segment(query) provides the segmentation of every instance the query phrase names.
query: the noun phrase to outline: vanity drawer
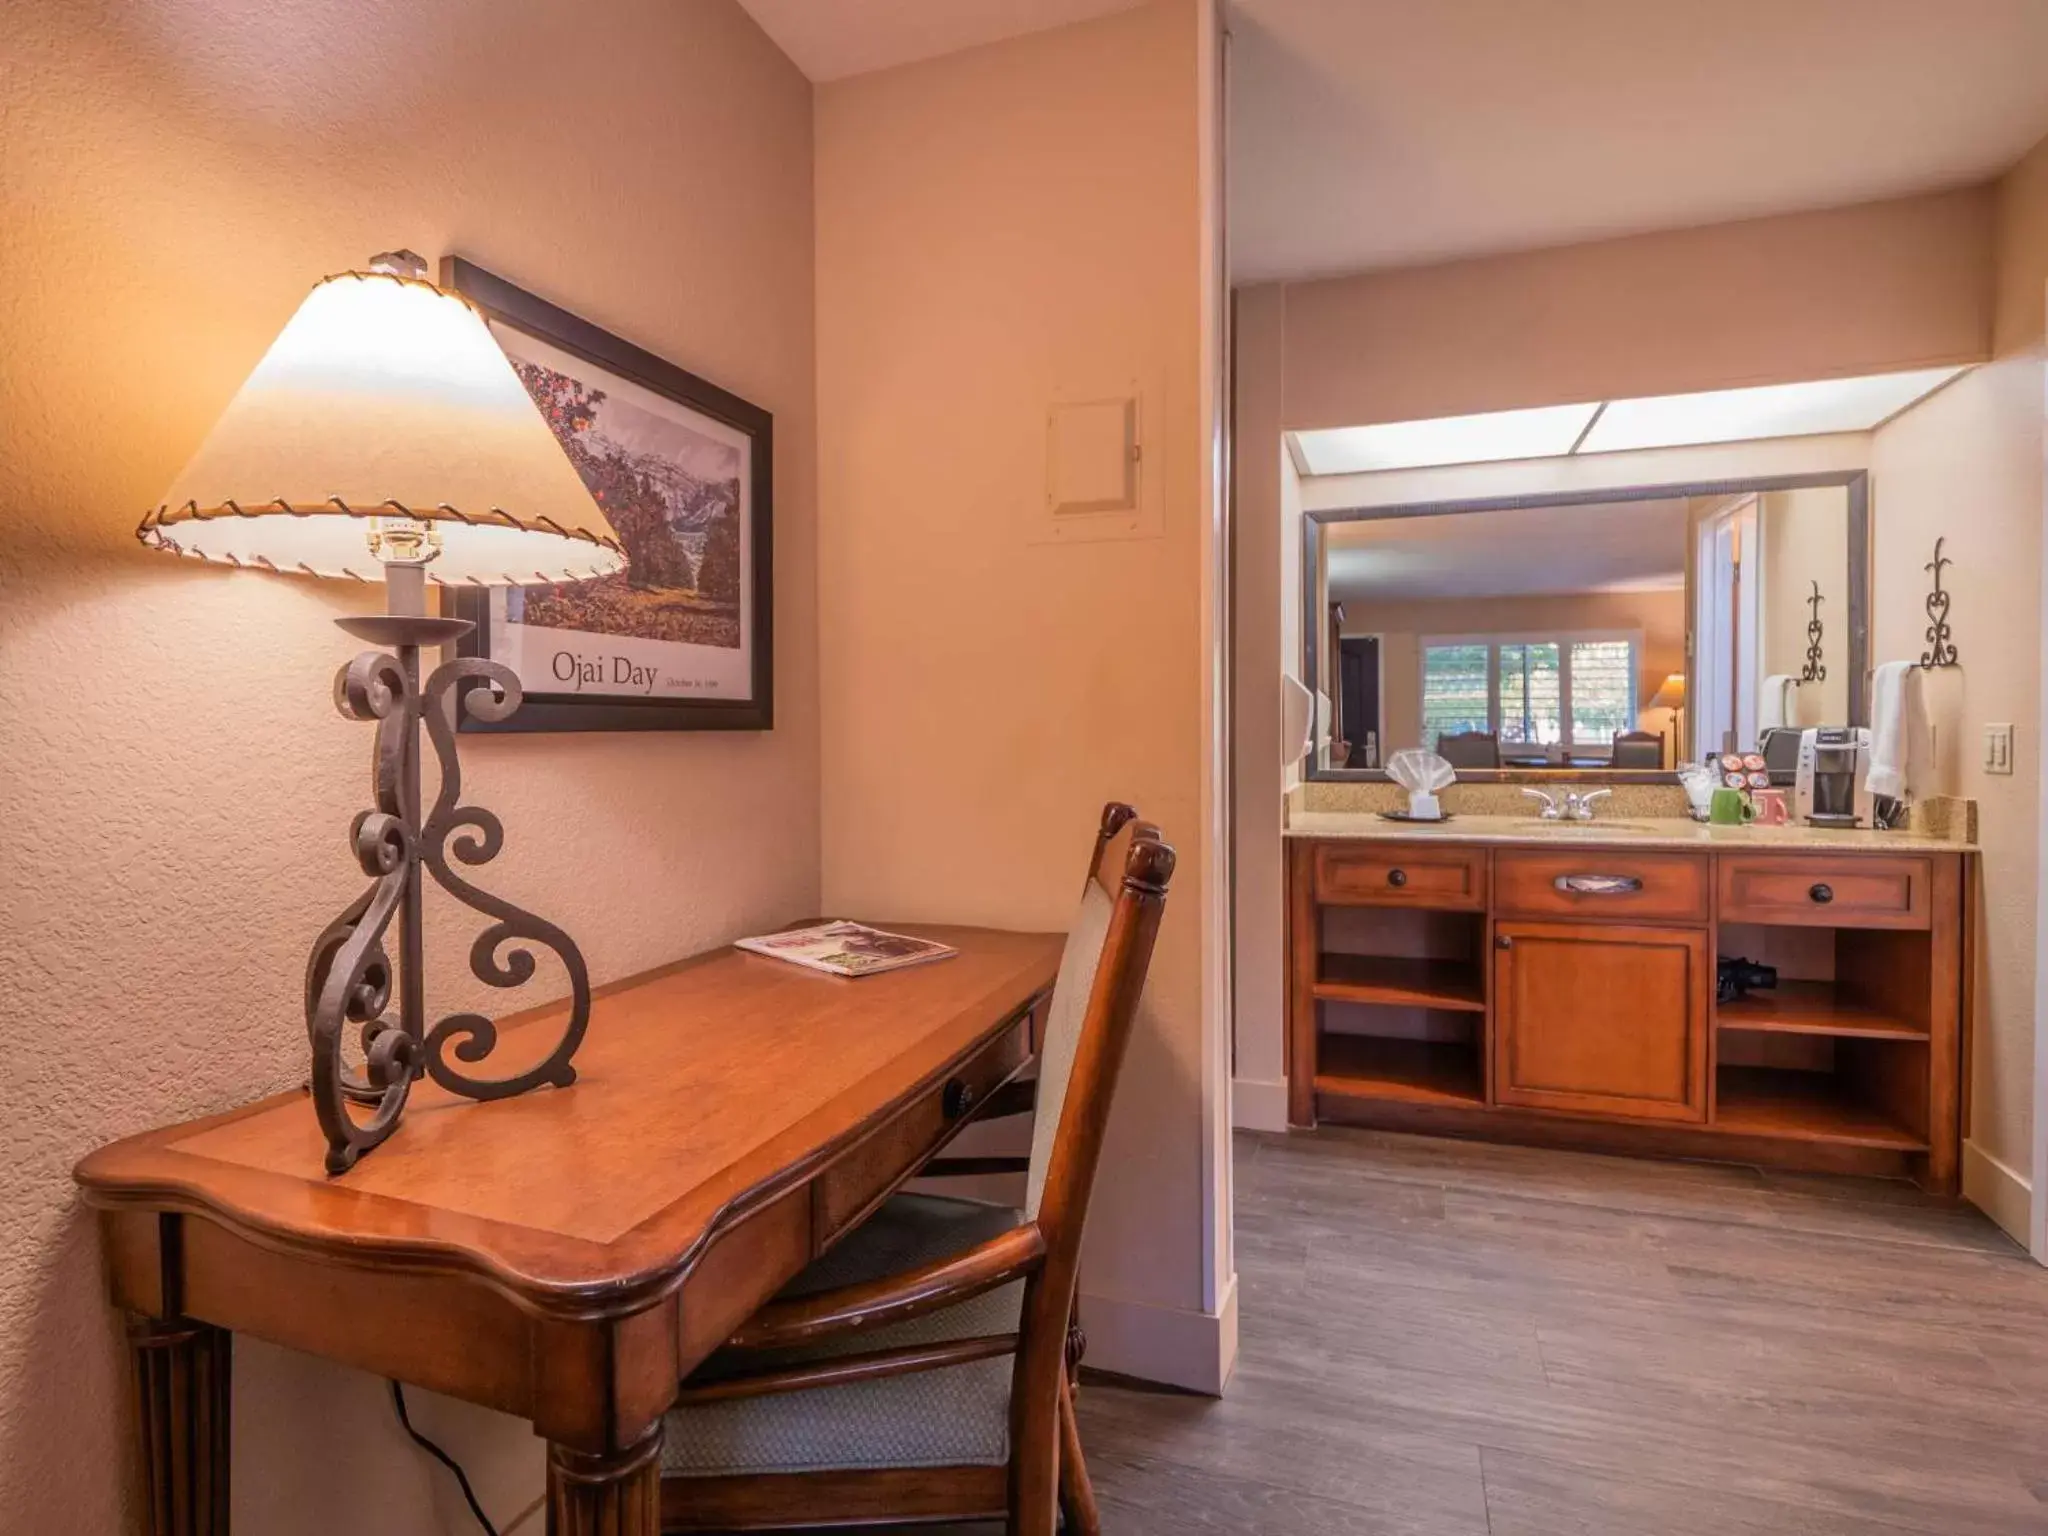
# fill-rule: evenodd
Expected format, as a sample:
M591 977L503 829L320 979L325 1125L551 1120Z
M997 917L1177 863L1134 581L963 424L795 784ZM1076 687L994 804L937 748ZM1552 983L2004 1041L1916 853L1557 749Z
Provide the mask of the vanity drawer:
M947 1142L992 1092L1016 1075L1030 1057L1035 1017L1045 1010L1043 999L950 1075L838 1158L817 1177L812 1188L813 1237L816 1251L821 1251L868 1214Z
M1443 845L1318 844L1315 856L1315 900L1330 905L1425 907L1440 910L1483 910L1486 904L1486 854L1484 849Z
M1726 922L1837 927L1927 929L1931 923L1931 862L1923 857L1876 855L1723 855L1719 856L1717 889L1720 920Z
M1648 853L1590 848L1561 850L1503 849L1495 859L1495 909L1504 916L1562 916L1595 921L1706 923L1709 913L1709 876L1705 857L1681 853Z

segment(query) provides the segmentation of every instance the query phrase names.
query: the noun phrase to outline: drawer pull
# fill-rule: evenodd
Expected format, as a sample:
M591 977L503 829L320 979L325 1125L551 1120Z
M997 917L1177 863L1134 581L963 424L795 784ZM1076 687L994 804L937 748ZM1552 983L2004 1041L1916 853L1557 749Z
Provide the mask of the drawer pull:
M1816 883L1810 887L1808 894L1810 899L1817 904L1829 904L1834 898L1834 893L1831 886L1825 883Z
M1394 868L1387 873L1387 882L1390 887L1401 888L1407 884L1408 877L1404 869Z
M956 1078L948 1081L942 1093L942 1112L948 1121L958 1120L968 1113L976 1102L977 1096L972 1085Z
M1553 883L1554 889L1567 894L1604 896L1634 894L1643 890L1643 881L1640 877L1594 874L1569 874L1557 876Z

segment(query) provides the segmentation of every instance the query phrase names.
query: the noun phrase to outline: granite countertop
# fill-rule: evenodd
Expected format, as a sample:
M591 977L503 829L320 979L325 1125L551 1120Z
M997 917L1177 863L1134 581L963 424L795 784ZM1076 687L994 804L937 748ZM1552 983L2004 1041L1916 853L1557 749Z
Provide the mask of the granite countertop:
M1975 851L1971 842L1913 832L1815 828L1803 825L1707 825L1682 817L1598 816L1591 822L1544 822L1534 815L1455 814L1448 823L1437 825L1394 822L1369 811L1312 811L1292 810L1284 833L1287 837L1418 842L1480 843L1528 847L1587 846L1693 850L1793 850L1914 853Z

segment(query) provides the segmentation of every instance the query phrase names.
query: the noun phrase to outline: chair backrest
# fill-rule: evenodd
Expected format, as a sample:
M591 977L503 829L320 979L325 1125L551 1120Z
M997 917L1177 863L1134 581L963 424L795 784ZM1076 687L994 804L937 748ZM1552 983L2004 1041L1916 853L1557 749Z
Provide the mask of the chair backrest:
M1642 731L1617 732L1613 739L1611 766L1620 769L1662 769L1664 765L1664 734Z
M1036 1115L1024 1213L1044 1227L1049 1251L1070 1245L1076 1256L1116 1081L1134 1025L1176 855L1128 805L1113 802L1104 808L1077 914L1051 1000L1040 1061Z
M1455 768L1498 768L1500 764L1498 734L1489 732L1465 732L1454 734L1438 734L1435 751Z
M1078 1276L1081 1240L1117 1080L1135 1023L1174 865L1175 852L1125 804L1105 806L1076 922L1055 988L1041 1059L1037 1114L1028 1190L1029 1211L1046 1243L1042 1265L1026 1284L1011 1401L1010 1507L1020 1529L1053 1529L1059 1411Z
M1070 930L1049 1008L1039 1063L1036 1107L1025 1200L1025 1216L1036 1220L1041 1213L1057 1147L1068 1131L1071 1104L1074 1135L1079 1135L1091 1109L1073 1102L1076 1070L1085 1038L1106 1027L1120 1034L1105 1080L1083 1084L1085 1091L1106 1097L1115 1079L1149 961L1149 935L1141 952L1118 955L1118 964L1137 967L1127 1015L1119 1021L1102 1011L1113 1006L1125 979L1104 971L1111 931L1133 871L1142 863L1148 873L1155 872L1158 886L1151 925L1154 929L1174 860L1173 851L1158 840L1157 829L1140 821L1132 807L1115 802L1105 806L1094 842L1076 918ZM1081 1193L1084 1205L1094 1169L1091 1161Z

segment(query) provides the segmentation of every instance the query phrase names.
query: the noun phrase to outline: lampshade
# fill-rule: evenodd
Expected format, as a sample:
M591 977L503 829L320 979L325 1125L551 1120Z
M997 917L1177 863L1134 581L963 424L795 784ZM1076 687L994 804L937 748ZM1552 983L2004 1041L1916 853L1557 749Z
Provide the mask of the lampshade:
M1667 676L1651 700L1648 707L1655 709L1681 710L1685 705L1686 681L1683 673L1672 673Z
M153 512L140 525L137 537L152 547L221 563L379 581L385 574L369 545L373 519L423 519L441 548L425 573L442 584L510 585L545 584L611 574L626 565L622 545L481 317L467 301L418 278L384 272L351 272L324 279L307 296Z

